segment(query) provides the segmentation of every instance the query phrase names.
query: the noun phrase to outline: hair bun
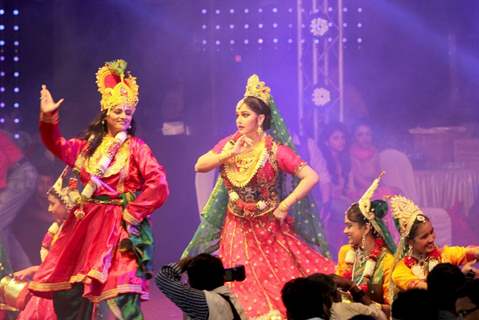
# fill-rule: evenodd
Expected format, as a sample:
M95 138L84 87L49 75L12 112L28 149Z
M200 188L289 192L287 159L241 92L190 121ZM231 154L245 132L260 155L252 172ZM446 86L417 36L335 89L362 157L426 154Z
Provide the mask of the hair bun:
M373 200L371 203L372 209L374 209L375 216L380 219L382 219L386 214L388 210L388 205L386 201L382 200Z

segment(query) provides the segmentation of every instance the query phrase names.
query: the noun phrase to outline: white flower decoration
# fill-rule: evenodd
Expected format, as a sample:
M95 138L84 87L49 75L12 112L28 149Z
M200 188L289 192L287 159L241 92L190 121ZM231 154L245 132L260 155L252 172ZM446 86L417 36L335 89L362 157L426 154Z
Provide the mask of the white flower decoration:
M318 17L311 20L310 26L310 30L313 35L319 37L319 36L323 36L329 29L328 21L322 18L320 18Z
M265 201L261 200L260 200L256 203L256 207L260 210L264 210L265 209L267 205Z
M417 264L415 266L414 264L411 268L412 273L418 277L419 279L424 280L427 278L427 274L424 272L424 268L421 266Z
M324 88L315 88L313 92L313 99L312 97L313 103L317 106L323 106L327 104L327 103L331 101L331 96L330 91Z
M371 259L368 259L366 262L365 267L363 272L363 276L367 277L371 277L373 274L375 269L376 263L377 262Z
M239 196L236 192L232 191L230 192L229 193L229 199L233 202L234 202L238 200L239 200Z
M438 260L432 259L434 260L430 260L428 264L428 270L431 271L440 263Z

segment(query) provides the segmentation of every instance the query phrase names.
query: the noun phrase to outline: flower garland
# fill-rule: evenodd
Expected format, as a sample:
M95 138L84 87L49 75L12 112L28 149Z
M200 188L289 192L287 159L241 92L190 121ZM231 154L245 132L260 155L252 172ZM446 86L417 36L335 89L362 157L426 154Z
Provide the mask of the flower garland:
M61 227L61 223L54 221L50 226L42 241L40 252L41 261L43 262L47 255L50 249L53 244L57 239Z
M93 174L90 175L88 182L81 192L81 199L87 199L91 198L97 187L102 186L108 189L109 187L108 185L104 184L101 180L112 161L123 143L127 138L128 136L126 132L123 131L116 134L113 141L106 151L102 156L98 162ZM82 203L80 203L80 207L74 211L74 215L79 219L83 218L85 214L83 210ZM114 192L116 190L109 190Z
M99 162L94 174L91 176L90 180L83 190L81 195L86 198L90 198L93 194L97 187L101 184L99 180L104 175L106 171L119 149L122 144L126 140L127 136L126 132L121 131L115 137L114 141L102 156Z
M436 247L433 251L428 254L424 259L419 259L411 255L405 256L403 260L406 266L411 269L411 270L415 276L422 280L426 279L428 274L435 266L441 262L441 254L440 250Z
M345 259L346 264L352 265L352 268L346 272L343 276L352 280L363 292L368 293L369 291L369 284L370 280L374 273L376 266L378 260L385 246L385 241L381 238L376 238L374 247L365 258L362 255L359 248L355 251L351 249L347 253ZM354 276L358 260L363 260L359 263L363 263L366 257L367 257L361 277L356 281L354 280Z

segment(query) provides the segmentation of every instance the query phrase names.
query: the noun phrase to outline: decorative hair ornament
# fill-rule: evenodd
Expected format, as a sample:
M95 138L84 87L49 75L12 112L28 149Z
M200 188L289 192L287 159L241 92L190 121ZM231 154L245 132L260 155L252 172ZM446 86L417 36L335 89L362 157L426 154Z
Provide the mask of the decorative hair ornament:
M64 168L61 174L53 185L47 193L52 195L60 200L65 206L69 211L79 204L81 197L78 191L78 182L75 178L71 178L66 186L64 184L64 180L69 170L68 166Z
M395 195L390 197L390 202L394 219L399 230L401 238L406 238L410 235L411 229L413 225L416 220L422 222L426 221L425 216L421 209L415 205L413 201L403 196L399 195Z
M371 204L372 198L375 192L379 186L380 181L383 176L385 172L383 170L376 179L374 179L372 183L366 191L359 200L358 203L359 208L363 216L370 222L375 219L375 214L371 209Z
M373 180L372 184L369 187L359 200L358 202L358 206L361 213L371 225L374 230L386 241L388 246L393 253L395 249L395 246L390 236L389 232L382 223L380 218L377 218L372 205L372 199L375 192L379 186L381 179L386 172L382 171L377 178Z
M112 107L120 105L125 105L133 107L136 107L139 100L138 96L139 94L139 86L137 85L136 78L126 71L127 63L125 60L119 59L113 61L107 62L100 68L96 74L96 78L98 89L101 95L101 111L110 111Z
M237 108L239 108L243 102L245 97L251 96L262 100L265 104L269 106L271 97L271 89L264 84L266 83L260 80L258 74L253 74L248 78L246 87L245 89L244 98L240 100L237 104Z

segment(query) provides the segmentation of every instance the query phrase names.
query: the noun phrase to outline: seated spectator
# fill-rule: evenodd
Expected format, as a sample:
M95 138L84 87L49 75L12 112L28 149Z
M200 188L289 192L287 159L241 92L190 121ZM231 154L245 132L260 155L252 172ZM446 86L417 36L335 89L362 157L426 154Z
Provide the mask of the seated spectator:
M322 296L323 301L328 298L332 300L331 314L330 317L331 320L338 319L348 319L354 316L359 315L371 316L374 319L385 320L387 319L386 315L382 312L380 304L375 303L364 294L362 290L357 287L351 280L334 275L328 275L316 273L307 277L310 279L319 283L322 288L320 292ZM354 302L342 302L342 298L340 293L338 290L338 285L344 292L347 291L353 298Z
M283 304L286 306L287 320L326 320L330 319L330 310L332 301L327 292L323 292L324 286L318 281L307 278L297 278L287 282L283 287L281 292Z
M411 289L411 290L399 292L397 299L393 301L392 308L392 318L398 320L438 320L438 314L433 302L428 291L424 289Z
M340 123L332 123L325 127L321 134L319 141L319 148L315 150L312 145L307 147L310 149L312 167L316 169L321 178L320 184L322 199L325 204L343 199L346 203L343 205L347 206L351 202L348 196L350 185L349 179L351 166L348 151L348 134L345 126Z
M351 172L351 179L350 196L354 199L358 199L367 189L372 181L380 174L381 170L379 158L379 152L374 142L372 128L369 123L363 121L357 123L353 130L353 141L350 148ZM400 193L399 189L394 187L388 186L383 183L376 191L376 199L383 199L387 195ZM394 224L391 216L386 216L385 223L394 239L397 243L399 240L399 236L395 231Z
M367 122L360 122L353 128L353 142L350 149L351 165L351 169L353 190L359 194L363 193L368 187L372 180L380 174L380 167L378 151L373 142L373 135L371 127Z
M465 277L458 266L448 263L441 263L436 266L433 269L427 276L427 289L438 311L438 318L444 320L453 320L457 319L455 308L456 294L457 290L463 286L465 282Z
M472 280L468 280L462 288L458 290L457 295L457 299L455 303L455 309L460 318L466 320L479 320L479 279Z
M322 130L318 145L314 144L314 140L308 140L308 145L311 167L316 170L321 179L319 184L321 201L321 217L325 224L330 246L330 251L335 255L339 248L337 244L344 243L344 237L342 233L344 212L353 201L349 194L351 189L350 168L350 160L347 145L347 140L348 134L345 126L340 123L331 123Z
M209 254L201 254L193 258L184 258L177 263L173 263L162 267L156 278L156 283L159 289L188 316L191 320L235 320L246 319L244 312L237 300L225 285L225 269L220 259ZM181 282L181 274L185 272L187 273L189 286ZM230 280L242 280L234 278Z

